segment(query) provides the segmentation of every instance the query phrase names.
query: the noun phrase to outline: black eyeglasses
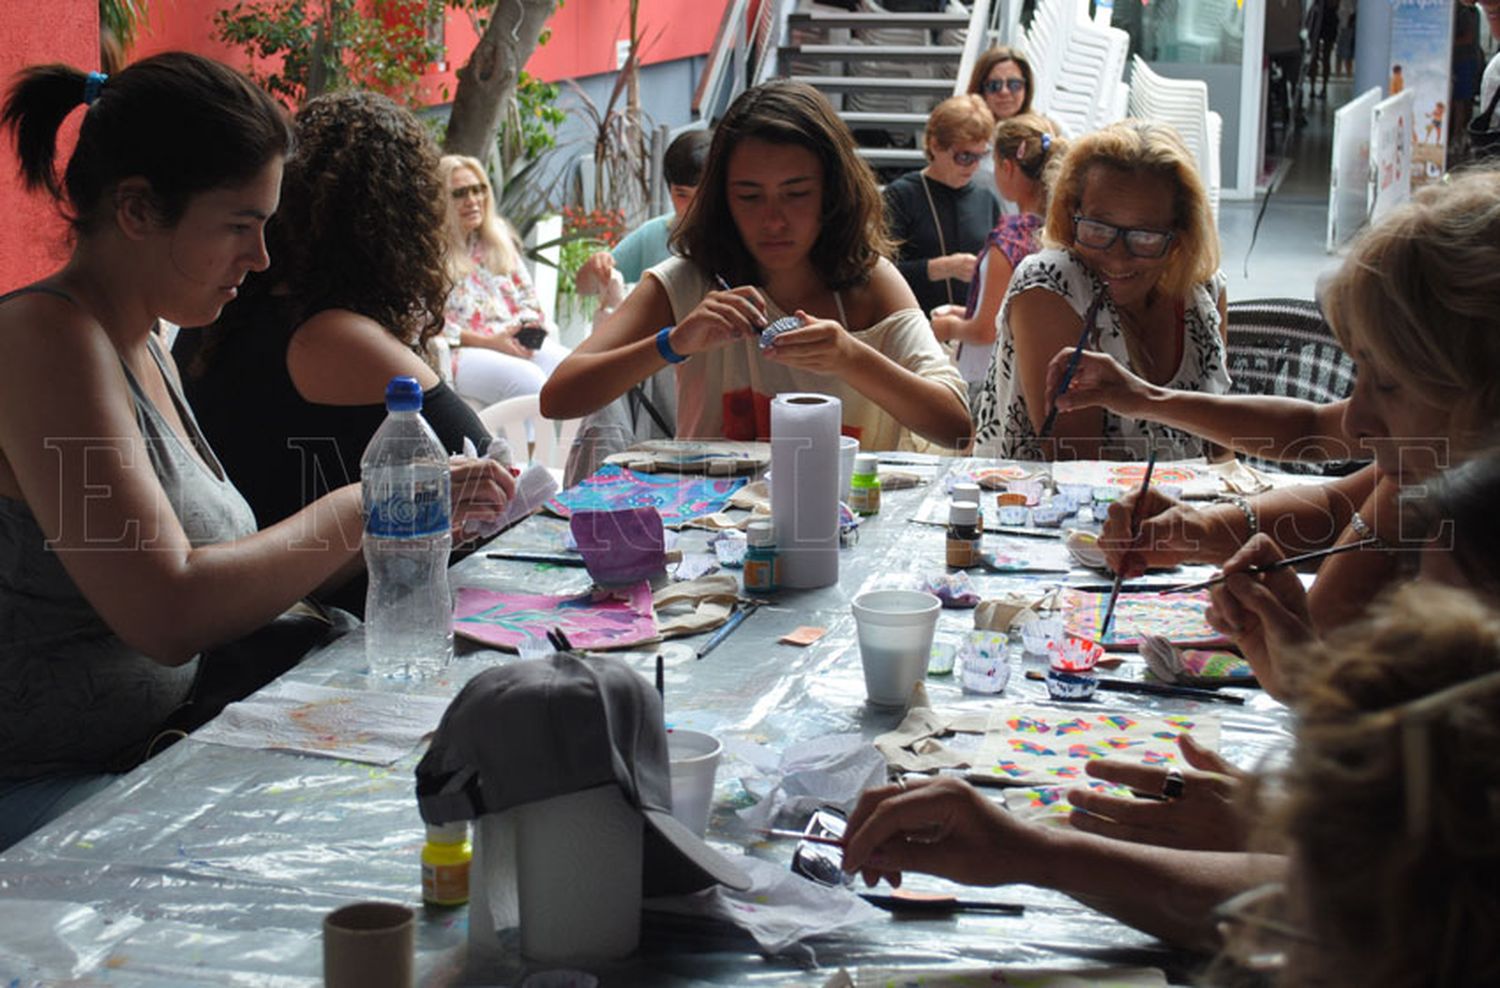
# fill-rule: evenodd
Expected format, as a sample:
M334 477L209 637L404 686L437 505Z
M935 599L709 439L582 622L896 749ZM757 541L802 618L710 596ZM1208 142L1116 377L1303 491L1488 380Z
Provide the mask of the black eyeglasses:
M460 187L451 191L452 198L456 201L462 201L469 198L485 198L486 190L484 184L476 184Z
M1026 82L1024 78L1013 78L994 80L986 80L981 87L983 93L990 95L999 93L1003 90L1008 90L1012 93L1019 93L1025 90Z
M1127 252L1133 256L1145 259L1155 259L1164 256L1175 236L1175 232L1143 228L1131 228L1121 227L1075 214L1073 218L1075 243L1092 249L1106 250L1123 236Z
M977 163L985 157L985 152L956 151L952 151L952 157L956 165L960 167L968 167Z

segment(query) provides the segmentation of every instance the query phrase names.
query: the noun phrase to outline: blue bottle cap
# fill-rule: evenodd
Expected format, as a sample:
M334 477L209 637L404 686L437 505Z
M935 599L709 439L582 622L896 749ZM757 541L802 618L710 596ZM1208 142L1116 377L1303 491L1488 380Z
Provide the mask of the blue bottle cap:
M398 376L392 378L387 386L385 394L386 409L391 412L402 411L421 411L423 403L423 394L417 379L409 376Z

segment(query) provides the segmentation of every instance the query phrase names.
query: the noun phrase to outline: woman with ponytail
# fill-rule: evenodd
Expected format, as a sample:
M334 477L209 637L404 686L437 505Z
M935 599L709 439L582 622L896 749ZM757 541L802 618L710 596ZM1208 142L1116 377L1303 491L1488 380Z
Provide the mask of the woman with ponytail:
M975 268L965 307L941 306L931 314L934 333L940 341L957 343L955 360L970 389L971 404L988 370L996 338L996 317L1017 264L1040 249L1039 235L1047 208L1049 184L1068 146L1051 120L1038 114L1023 113L1001 121L994 131L995 183L1001 198L1016 205L1018 213L1003 215L986 240Z
M156 737L203 718L214 661L198 662L199 653L267 626L321 584L346 575L359 564L361 522L359 485L344 486L281 523L257 533L253 516L200 433L180 389L175 367L153 332L160 318L188 327L211 323L250 273L268 266L262 230L278 204L282 167L292 137L279 107L237 72L202 57L170 52L142 61L109 78L60 65L27 68L13 81L0 118L14 139L25 184L50 193L71 226L74 247L65 266L42 280L0 299L0 676L0 849L89 795L148 754ZM454 520L460 525L472 498L480 515L492 515L505 499L498 469L465 465L454 478L454 492L469 488ZM76 147L60 175L57 166L57 129L79 107L85 107Z

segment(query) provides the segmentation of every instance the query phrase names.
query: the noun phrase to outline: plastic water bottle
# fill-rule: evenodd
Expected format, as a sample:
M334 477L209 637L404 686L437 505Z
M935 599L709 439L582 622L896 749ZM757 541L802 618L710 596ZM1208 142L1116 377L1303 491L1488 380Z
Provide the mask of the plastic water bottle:
M362 492L365 522L363 548L368 574L365 623L367 663L372 674L420 678L440 670L452 656L451 606L447 569L452 543L450 520L451 483L447 453L420 413L423 395L417 380L411 377L395 377L386 388L387 418L372 438L361 459Z

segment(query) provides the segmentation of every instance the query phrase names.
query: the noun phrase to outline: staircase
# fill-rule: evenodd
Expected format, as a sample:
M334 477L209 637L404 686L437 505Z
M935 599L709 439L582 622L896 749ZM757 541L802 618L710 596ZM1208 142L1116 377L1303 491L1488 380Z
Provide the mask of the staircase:
M977 0L969 11L954 3L947 12L911 13L885 11L866 1L867 9L849 12L804 2L787 16L783 43L776 48L776 73L804 82L824 93L854 133L862 156L884 181L925 164L922 134L928 114L937 103L966 89L968 68L984 47L990 8L989 0Z

